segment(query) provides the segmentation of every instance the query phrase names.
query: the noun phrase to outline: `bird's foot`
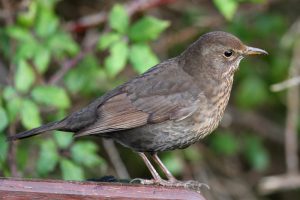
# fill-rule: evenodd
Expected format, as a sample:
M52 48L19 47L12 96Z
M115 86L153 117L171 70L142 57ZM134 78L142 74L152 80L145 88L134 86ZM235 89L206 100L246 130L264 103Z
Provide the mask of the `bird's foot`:
M169 181L161 179L160 180L148 179L144 179L136 178L131 181L131 183L136 182L138 182L144 185L157 185L169 187L181 187L187 189L193 190L199 192L202 187L206 187L207 189L211 189L210 188L207 184L192 180L186 181L181 181L175 180Z

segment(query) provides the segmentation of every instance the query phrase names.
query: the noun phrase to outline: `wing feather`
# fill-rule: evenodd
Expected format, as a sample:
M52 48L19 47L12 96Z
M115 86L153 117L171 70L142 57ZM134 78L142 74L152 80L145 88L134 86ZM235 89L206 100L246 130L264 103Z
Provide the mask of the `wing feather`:
M181 120L193 114L199 106L199 95L202 95L198 88L195 84L192 77L179 68L174 60L160 64L160 66L153 68L148 72L125 84L120 88L117 94L109 98L97 108L98 118L95 123L77 133L76 136L80 136L129 129L145 125L148 123L159 123L168 120ZM170 72L174 76L170 77Z
M98 108L99 118L97 122L75 134L76 137L92 134L108 132L120 130L127 129L143 125L147 123L148 115L147 113L140 111L133 107L129 99L126 94L127 93L123 93L113 97L104 103L103 105Z

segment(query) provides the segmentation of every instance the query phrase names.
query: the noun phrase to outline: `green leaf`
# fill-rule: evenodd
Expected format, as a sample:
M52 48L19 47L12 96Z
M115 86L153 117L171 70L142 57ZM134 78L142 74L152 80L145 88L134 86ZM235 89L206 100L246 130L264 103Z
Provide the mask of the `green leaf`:
M98 148L95 143L88 141L79 141L74 144L71 149L71 155L74 161L75 161L80 164L82 164L88 167L95 167L100 166L104 162L102 158L96 154L98 153L97 152Z
M97 46L99 50L103 50L109 47L113 44L121 39L121 35L117 34L119 33L115 33L111 32L113 33L108 33L101 35Z
M63 57L64 54L67 53L71 55L76 55L79 51L80 49L78 45L73 39L70 35L64 32L56 32L56 33L52 35L47 38L47 45L53 54L59 57Z
M11 122L13 122L15 120L19 113L21 109L22 105L22 99L18 97L19 98L12 99L12 100L7 102L6 105L7 110L10 123Z
M169 22L152 17L147 16L138 21L130 27L129 34L130 39L137 42L144 41L153 40L157 39L160 34L169 26Z
M17 97L17 91L12 86L9 86L5 87L2 94L4 99L7 101L9 101L14 98Z
M51 57L49 50L45 48L41 48L43 49L39 49L41 50L37 52L34 56L34 64L38 71L38 72L43 74L47 69L50 61L50 55Z
M70 100L65 90L62 88L55 86L38 86L34 88L31 93L32 96L35 101L49 106L53 106L61 109L68 108L70 105Z
M121 33L125 33L127 30L129 23L129 17L126 10L125 9L122 5L118 4L116 4L112 9L109 15L109 24L111 28Z
M238 141L230 132L220 132L216 134L215 133L211 141L211 145L212 147L216 152L221 154L230 156L235 154L237 153L239 148Z
M35 1L30 1L28 7L28 8L25 12L21 12L20 15L19 13L17 19L19 24L21 24L21 25L29 27L33 25L36 15L37 11L37 2Z
M23 101L21 111L21 121L23 126L27 129L31 129L37 127L41 125L41 119L38 107L37 106L34 102L28 99L27 99Z
M159 61L155 54L152 51L148 45L144 44L135 44L131 47L129 55L129 59L134 68L137 72L141 74L142 73L149 69L151 67L157 64Z
M247 76L249 77L245 78L239 86L237 95L236 97L238 105L245 108L250 108L261 105L268 99L268 89L265 82L261 79L257 77L253 76Z
M28 42L29 40L29 42L34 40L31 34L27 29L17 26L11 26L6 28L6 32L11 38L24 42Z
M21 109L22 105L22 99L18 97L14 99L11 99L13 100L7 102L6 105L7 112L9 119L10 122L13 122L15 120L19 113Z
M22 100L18 95L16 91L13 87L9 86L7 87L5 87L3 91L3 96L6 102L6 108L8 117L10 122L13 122L15 119L18 113L20 112L22 104Z
M54 133L54 137L56 142L60 148L65 149L73 142L73 135L69 133L59 131L55 131Z
M53 10L55 9L55 4L60 0L39 0L38 2L40 6Z
M238 5L238 0L213 0L214 3L223 16L228 20L232 20L233 17L237 9Z
M62 159L60 162L60 166L62 173L64 181L65 180L84 180L85 178L83 170L77 165L71 161L66 159Z
M39 6L35 25L35 30L38 36L45 38L50 35L54 34L58 26L59 22L58 18L56 17L51 9L43 6Z
M255 170L262 171L266 169L269 165L270 158L268 153L266 149L263 145L261 139L255 136L249 136L244 139L245 141L244 150L244 154L249 163L250 163Z
M39 51L40 49L40 45L36 42L38 41L32 40L34 41L31 41L19 43L18 47L16 48L16 52L14 56L13 61L17 63L21 60L21 61L24 60L32 59Z
M113 77L115 76L124 69L127 60L128 52L128 47L126 42L124 41L119 41L111 46L110 51L110 56L105 59L105 66L109 75L109 76Z
M263 3L267 1L265 0L238 0L236 1L243 2L249 2L258 4L259 3Z
M30 88L33 84L35 80L35 75L33 69L29 66L27 62L21 59L17 66L17 70L15 76L15 83L16 89L20 91L21 92L26 93Z
M0 132L0 170L1 168L2 163L6 161L7 154L8 150L8 141L7 143L6 138L3 133Z
M52 139L46 139L48 140L43 140L40 147L41 148L40 151L39 158L37 162L37 170L40 175L45 175L54 170L57 164L59 157L55 143Z
M0 132L2 131L7 127L8 123L8 119L6 113L6 112L3 107L0 106Z
M0 29L0 50L4 58L8 58L10 59L12 55L11 54L13 48L9 39L9 37L7 33L6 34L6 30L2 29Z
M90 94L95 91L99 92L99 88L98 85L101 85L106 82L106 76L107 76L103 68L100 68L98 61L95 56L91 55L87 55L77 66L76 68L72 69L68 72L64 78L64 83L65 83L68 90L75 94L76 93L80 92L82 94Z

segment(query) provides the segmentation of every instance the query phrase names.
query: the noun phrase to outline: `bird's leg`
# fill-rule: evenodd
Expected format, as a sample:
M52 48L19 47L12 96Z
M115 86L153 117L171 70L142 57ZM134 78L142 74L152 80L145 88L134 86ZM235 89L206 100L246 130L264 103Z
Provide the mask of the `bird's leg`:
M176 179L162 162L158 156L157 153L152 153L154 154L151 154L152 159L156 162L168 179L169 181L162 180L159 184L164 186L177 187L182 187L200 192L200 189L204 186L209 189L209 187L207 184L201 183L197 181L189 180L191 181L180 181Z
M168 180L172 182L176 182L177 180L167 168L160 159L157 154L158 153L154 153L152 154L151 155L152 159L154 160L161 169L165 175L168 179Z
M154 179L150 180L141 179L137 178L138 179L133 179L131 182L139 181L142 184L148 185L153 184L157 184L162 186L173 187L181 187L197 191L199 192L201 187L205 185L208 189L209 188L206 184L200 183L197 181L180 181L176 180L174 176L170 173L158 157L156 154L151 155L154 161L161 167L163 171L166 175L169 180L167 181L162 179L149 160L144 153L138 153L139 155L143 160L147 167L151 173Z
M135 179L132 181L138 180L143 184L148 184L161 183L163 180L153 166L147 157L144 153L140 153L140 151L138 154L143 160L147 167L151 173L154 179L154 180Z

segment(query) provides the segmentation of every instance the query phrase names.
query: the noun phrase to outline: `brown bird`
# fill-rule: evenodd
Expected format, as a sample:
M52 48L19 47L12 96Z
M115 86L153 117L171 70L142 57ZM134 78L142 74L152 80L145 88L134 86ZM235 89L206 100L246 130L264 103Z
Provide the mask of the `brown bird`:
M71 114L60 121L52 122L42 126L13 136L8 140L15 140L30 137L51 130L58 130L70 132L74 132L76 137L95 135L107 138L111 138L125 146L135 151L140 155L152 174L154 180L142 180L143 184L153 183L171 186L187 186L188 182L177 181L157 156L158 152L166 151L181 148L185 148L211 133L218 125L222 117L230 96L233 80L234 72L238 69L240 61L247 55L262 54L267 54L265 50L246 46L236 37L228 33L217 31L205 34L178 56L165 61L153 67L143 74L110 91L84 108ZM144 153L149 153L152 158L163 171L168 180L162 179Z

